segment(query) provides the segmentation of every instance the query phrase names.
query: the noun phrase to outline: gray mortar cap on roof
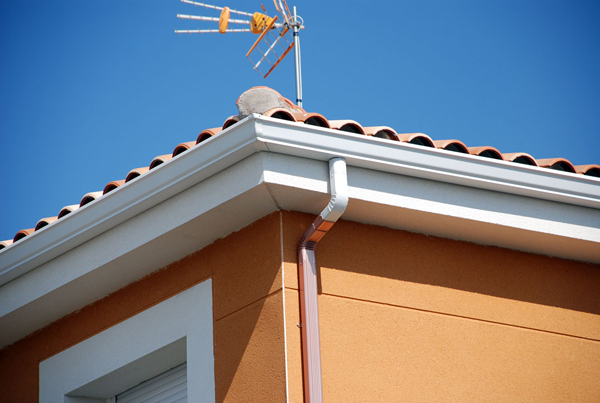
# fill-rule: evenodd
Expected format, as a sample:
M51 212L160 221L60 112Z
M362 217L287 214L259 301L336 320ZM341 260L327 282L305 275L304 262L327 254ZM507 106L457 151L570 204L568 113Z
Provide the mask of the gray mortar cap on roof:
M268 111L274 108L284 108L290 110L289 106L285 102L277 92L268 88L261 87L257 88L253 88L244 92L239 98L236 104L238 108L240 120L243 119L253 113L263 114Z

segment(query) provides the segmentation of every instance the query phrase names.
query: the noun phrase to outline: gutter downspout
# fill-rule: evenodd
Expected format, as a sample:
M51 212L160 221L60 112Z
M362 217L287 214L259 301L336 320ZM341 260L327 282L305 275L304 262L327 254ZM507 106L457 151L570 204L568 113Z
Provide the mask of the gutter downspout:
M315 220L302 236L298 245L299 279L301 326L302 342L304 393L304 403L319 403L323 402L319 329L315 249L317 244L344 212L348 203L348 191L346 165L344 158L334 158L329 161L329 173L331 198L329 204Z

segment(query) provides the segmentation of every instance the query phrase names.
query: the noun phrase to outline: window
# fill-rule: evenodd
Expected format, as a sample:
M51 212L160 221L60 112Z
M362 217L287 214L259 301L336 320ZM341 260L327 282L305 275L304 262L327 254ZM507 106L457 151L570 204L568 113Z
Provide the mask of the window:
M212 283L209 279L134 316L41 362L40 367L40 403L83 403L114 402L114 396L181 364L187 363L187 379L194 379L188 385L188 402L215 402L212 314Z

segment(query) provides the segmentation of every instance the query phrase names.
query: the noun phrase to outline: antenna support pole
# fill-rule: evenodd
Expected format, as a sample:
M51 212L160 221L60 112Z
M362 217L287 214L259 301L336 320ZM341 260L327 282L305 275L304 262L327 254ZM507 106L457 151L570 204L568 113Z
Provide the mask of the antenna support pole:
M302 107L302 85L301 62L300 44L299 33L301 24L298 20L296 11L296 7L294 5L293 10L293 25L292 25L294 41L295 61L296 88L296 104L300 107Z

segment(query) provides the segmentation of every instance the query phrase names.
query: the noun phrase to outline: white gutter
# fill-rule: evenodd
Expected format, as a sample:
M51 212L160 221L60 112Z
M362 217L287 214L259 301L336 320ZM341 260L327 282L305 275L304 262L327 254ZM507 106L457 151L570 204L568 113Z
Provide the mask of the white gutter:
M345 158L347 165L351 166L399 174L535 198L600 209L600 182L599 178L510 162L383 139L301 124L302 130L301 135L297 132L299 123L286 122L261 116L257 121L257 139L264 143L270 151L325 161L337 156Z
M345 211L349 201L347 179L346 164L343 158L334 158L329 161L329 173L331 198L329 203L302 236L298 245L299 281L302 344L304 391L304 403L322 403L323 399L322 392L322 379L320 345L318 305L318 295L315 251L316 245Z
M271 118L254 114L210 139L104 196L0 251L0 286L72 249L203 180L257 152L267 151L325 161L342 156L350 166L393 173L564 203L600 210L600 179L586 176L463 154L376 138Z

